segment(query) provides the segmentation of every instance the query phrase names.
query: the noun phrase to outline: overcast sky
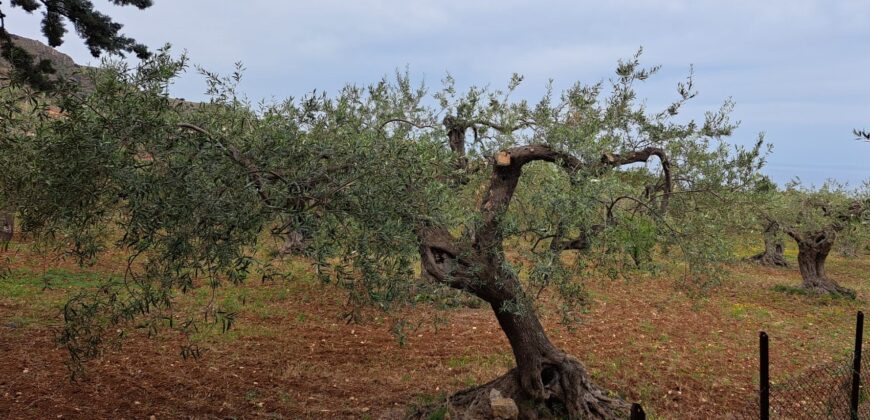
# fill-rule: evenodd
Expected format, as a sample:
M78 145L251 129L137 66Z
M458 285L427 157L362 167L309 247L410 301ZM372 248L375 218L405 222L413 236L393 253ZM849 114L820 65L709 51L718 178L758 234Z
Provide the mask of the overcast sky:
M674 99L676 83L684 78L693 64L699 97L684 112L701 119L705 110L716 108L729 96L738 104L732 117L742 122L732 141L749 145L762 130L775 148L765 171L781 184L797 176L805 182L819 184L830 177L856 186L870 177L870 144L855 141L852 128L870 128L870 0L731 0L485 1L343 0L294 1L286 0L157 0L151 9L119 8L103 0L93 2L125 26L124 32L155 49L168 42L210 70L227 73L238 60L247 67L241 88L251 99L297 97L314 89L334 92L346 83L366 84L407 65L413 76L435 88L449 71L462 87L473 84L503 87L513 72L526 76L521 95L533 101L542 94L548 79L553 78L557 87L566 87L577 81L592 83L609 77L618 59L628 57L640 46L644 47L643 64L664 66L659 76L643 85L640 91L651 106ZM6 26L11 32L42 40L37 17L7 8ZM202 79L191 73L173 87L172 95L192 100L202 99L205 86ZM78 39L70 36L60 49L82 64L97 63Z

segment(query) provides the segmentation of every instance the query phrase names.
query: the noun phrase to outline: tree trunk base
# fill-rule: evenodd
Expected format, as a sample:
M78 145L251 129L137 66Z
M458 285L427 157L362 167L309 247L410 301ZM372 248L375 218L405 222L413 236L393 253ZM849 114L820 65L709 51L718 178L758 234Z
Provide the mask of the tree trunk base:
M749 258L749 260L754 261L764 266L773 267L789 267L784 255L784 246L780 237L779 238L780 227L778 223L770 221L766 226L763 233L764 243L764 251Z
M544 399L535 399L525 395L521 387L518 369L513 369L504 375L486 384L458 392L450 397L447 402L448 410L451 419L479 419L512 418L504 415L505 411L495 407L494 395L513 400L517 408L516 414L519 419L573 418L594 419L623 419L628 417L630 406L627 402L592 383L581 363L572 357L566 355L558 364L548 364L541 372L541 378L547 394Z
M782 254L763 252L748 258L749 260L757 263L763 266L774 267L780 267L787 268L789 264Z
M285 241L279 249L278 254L282 256L291 255L303 255L305 250L310 244L311 238L298 231L292 231L286 235Z
M856 291L852 289L844 287L833 281L828 279L816 279L818 280L807 282L809 281L804 281L802 288L807 291L813 294L824 295L832 295L852 299L856 299Z
M12 239L14 235L14 217L13 213L7 212L0 212L0 249L6 246Z

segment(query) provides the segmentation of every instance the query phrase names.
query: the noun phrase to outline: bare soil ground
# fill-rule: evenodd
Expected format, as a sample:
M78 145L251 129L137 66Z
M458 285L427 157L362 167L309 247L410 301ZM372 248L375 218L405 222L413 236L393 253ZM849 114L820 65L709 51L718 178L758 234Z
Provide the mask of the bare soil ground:
M116 272L123 258L109 255L92 268L80 269L71 262L47 258L19 243L3 255L13 272L0 281L0 418L87 418L401 418L411 405L436 402L454 391L487 381L505 372L513 363L509 347L488 307L439 310L429 303L393 314L367 309L364 323L347 325L342 319L345 297L342 291L317 284L303 275L293 281L262 284L256 281L221 292L220 300L238 307L240 316L230 333L204 334L194 339L206 352L197 360L181 358L179 348L186 341L168 330L152 340L134 332L121 346L88 365L86 378L71 383L65 364L68 355L55 342L61 324L60 308L69 295L94 283L101 274ZM859 292L857 301L811 297L772 290L776 284L799 285L797 270L768 269L739 263L731 268L730 280L704 297L686 296L671 280L653 277L628 280L588 279L593 302L582 323L565 327L554 314L544 313L545 325L556 343L583 361L597 382L633 401L641 402L652 418L683 419L726 418L750 405L757 388L757 336L763 328L771 337L771 373L774 381L782 381L815 365L845 358L851 349L855 311L867 306L870 258L846 259L831 257L829 275ZM418 328L408 330L403 346L390 329L402 315Z

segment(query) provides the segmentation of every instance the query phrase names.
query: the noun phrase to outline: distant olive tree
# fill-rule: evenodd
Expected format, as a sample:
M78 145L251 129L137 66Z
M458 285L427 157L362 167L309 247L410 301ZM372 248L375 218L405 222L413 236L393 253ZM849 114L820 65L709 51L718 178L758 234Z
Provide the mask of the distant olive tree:
M870 252L870 229L866 220L858 223L849 223L839 234L839 239L835 244L834 249L842 256L846 258L857 258Z
M868 229L867 215L870 215L870 200L866 188L856 191L849 191L839 184L828 182L816 189L806 188L796 182L788 184L786 189L771 199L769 203L768 218L779 225L785 233L798 244L798 265L803 281L802 288L814 293L840 295L855 298L855 291L840 285L827 275L825 267L827 259L836 241L859 241L866 236L858 232ZM860 247L857 243L849 246ZM844 236L842 232L851 232Z
M280 236L302 231L310 239L305 251L320 277L346 287L353 304L375 304L385 308L409 300L418 278L475 295L490 305L513 350L517 367L490 383L452 395L448 407L455 416L490 417L490 390L517 401L520 417L618 418L627 414L627 402L593 383L582 363L552 344L539 319L542 302L561 303L569 310L582 296L582 258L560 258L566 252L607 255L602 265L648 268L660 250L685 263L673 264L686 278L704 282L716 275L715 264L728 253L718 232L730 215L728 199L755 181L762 157L761 142L748 149L730 146L722 140L733 132L729 102L700 121L676 119L682 105L694 96L691 79L679 85L676 101L662 111L649 113L633 88L657 70L641 68L637 56L620 63L613 79L591 85L577 84L558 95L550 91L536 104L513 98L522 78L515 75L505 90L475 88L459 93L450 77L433 96L403 73L368 86L347 86L333 96L314 94L254 109L234 90L239 74L226 78L207 73L211 102L191 105L168 98L166 86L187 64L161 51L134 71L116 63L95 75L94 92L64 91L24 112L14 89L4 96L0 144L0 198L14 195L26 229L63 245L86 262L111 242L131 255L125 278L110 281L96 293L83 293L66 304L62 342L70 352L74 366L98 355L104 342L132 325L189 329L193 323L177 321L168 311L176 293L206 284L215 287L275 268L252 257L264 230ZM207 318L229 329L234 314L210 305ZM528 248L527 279L505 250ZM48 102L63 109L62 117L46 117ZM550 300L535 300L544 290L552 291Z
M764 245L763 251L748 258L750 260L764 266L775 267L789 267L784 255L784 233L779 223L775 220L764 210L754 211L755 206L746 206L745 210L749 210L746 215L747 227L754 232L760 227ZM763 203L762 205L777 201L781 192L773 181L765 176L759 179L751 193L747 195L749 203Z
M0 212L0 248L5 248L13 237L14 231L14 218L12 213L6 212Z
M788 267L789 265L784 255L784 240L782 230L780 226L776 221L770 220L766 220L763 226L762 236L764 241L764 251L750 257L750 260L758 263L764 266L777 267Z

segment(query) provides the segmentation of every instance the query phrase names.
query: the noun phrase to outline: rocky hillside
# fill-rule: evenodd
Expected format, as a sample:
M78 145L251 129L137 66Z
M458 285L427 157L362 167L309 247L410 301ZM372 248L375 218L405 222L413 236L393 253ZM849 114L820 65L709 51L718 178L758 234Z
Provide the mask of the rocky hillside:
M39 41L12 34L13 42L27 51L38 61L43 59L47 59L51 61L57 75L74 80L81 84L85 84L85 78L81 76L81 71L87 67L76 64L72 58ZM0 58L0 77L8 76L10 69L9 63Z

